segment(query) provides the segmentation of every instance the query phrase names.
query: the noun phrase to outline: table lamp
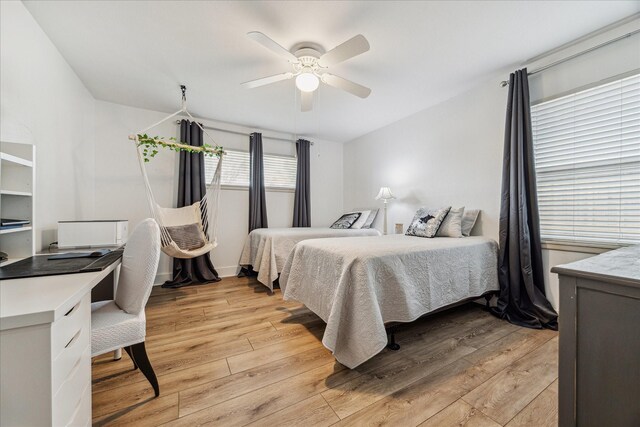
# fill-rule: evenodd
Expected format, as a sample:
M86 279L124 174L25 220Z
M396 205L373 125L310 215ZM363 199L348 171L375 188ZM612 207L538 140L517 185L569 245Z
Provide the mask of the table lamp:
M381 187L379 192L375 199L378 200L382 199L384 203L384 217L383 232L386 236L387 232L387 206L388 200L395 199L389 187Z

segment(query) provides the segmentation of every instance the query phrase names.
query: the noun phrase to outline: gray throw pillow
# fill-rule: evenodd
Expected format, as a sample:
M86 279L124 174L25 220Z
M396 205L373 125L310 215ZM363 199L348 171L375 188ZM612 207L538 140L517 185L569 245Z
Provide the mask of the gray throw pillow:
M459 238L463 237L462 230L462 219L464 211L464 206L459 208L451 208L442 223L436 234L437 237L454 237Z
M422 208L418 209L410 225L405 234L411 236L424 237L431 238L435 236L441 224L451 207L446 207L437 209Z
M351 213L342 215L339 219L332 224L330 228L335 229L348 229L360 218L361 214L360 212Z
M479 209L468 209L470 210L465 210L462 219L462 232L463 236L469 236L476 222L479 215L480 211Z
M179 226L171 226L165 227L171 238L181 250L194 250L202 247L206 244L204 234L201 230L199 224L195 223Z

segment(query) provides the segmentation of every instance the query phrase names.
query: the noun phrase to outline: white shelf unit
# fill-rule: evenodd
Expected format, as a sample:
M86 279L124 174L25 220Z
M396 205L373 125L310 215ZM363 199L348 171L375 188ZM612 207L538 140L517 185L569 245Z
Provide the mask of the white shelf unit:
M30 224L17 228L0 230L0 251L7 253L10 259L28 257L35 254L35 198L36 194L35 183L35 147L31 141L23 141L3 137L0 141L0 218L6 218L28 220Z
M23 227L12 228L1 230L0 231L0 235L21 232L31 231L33 227L29 226L21 226Z

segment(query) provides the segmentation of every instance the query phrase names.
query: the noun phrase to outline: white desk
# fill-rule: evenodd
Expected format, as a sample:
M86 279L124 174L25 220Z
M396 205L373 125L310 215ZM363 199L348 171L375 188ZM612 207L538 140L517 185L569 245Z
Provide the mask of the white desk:
M34 426L91 425L91 327L90 290L113 272L115 280L121 261L117 261L102 271L86 273L6 280L0 283L0 426Z

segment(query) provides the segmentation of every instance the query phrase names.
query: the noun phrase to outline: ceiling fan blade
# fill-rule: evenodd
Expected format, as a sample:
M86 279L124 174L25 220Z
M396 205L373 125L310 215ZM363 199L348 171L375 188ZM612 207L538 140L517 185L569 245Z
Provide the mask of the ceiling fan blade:
M254 88L274 83L284 80L289 79L293 77L293 73L288 72L284 73L266 77L246 82L242 83L241 85L247 88Z
M346 91L361 98L366 98L371 94L371 89L348 80L341 77L326 73L321 76L321 80L325 83L329 85Z
M313 92L300 91L301 95L301 111L303 112L307 112L312 110L313 102Z
M319 59L319 65L326 67L334 65L368 51L370 47L369 43L363 35L359 34L322 55Z
M298 58L286 49L276 42L264 34L260 32L255 31L253 32L248 32L247 36L271 51L293 63L299 63Z

